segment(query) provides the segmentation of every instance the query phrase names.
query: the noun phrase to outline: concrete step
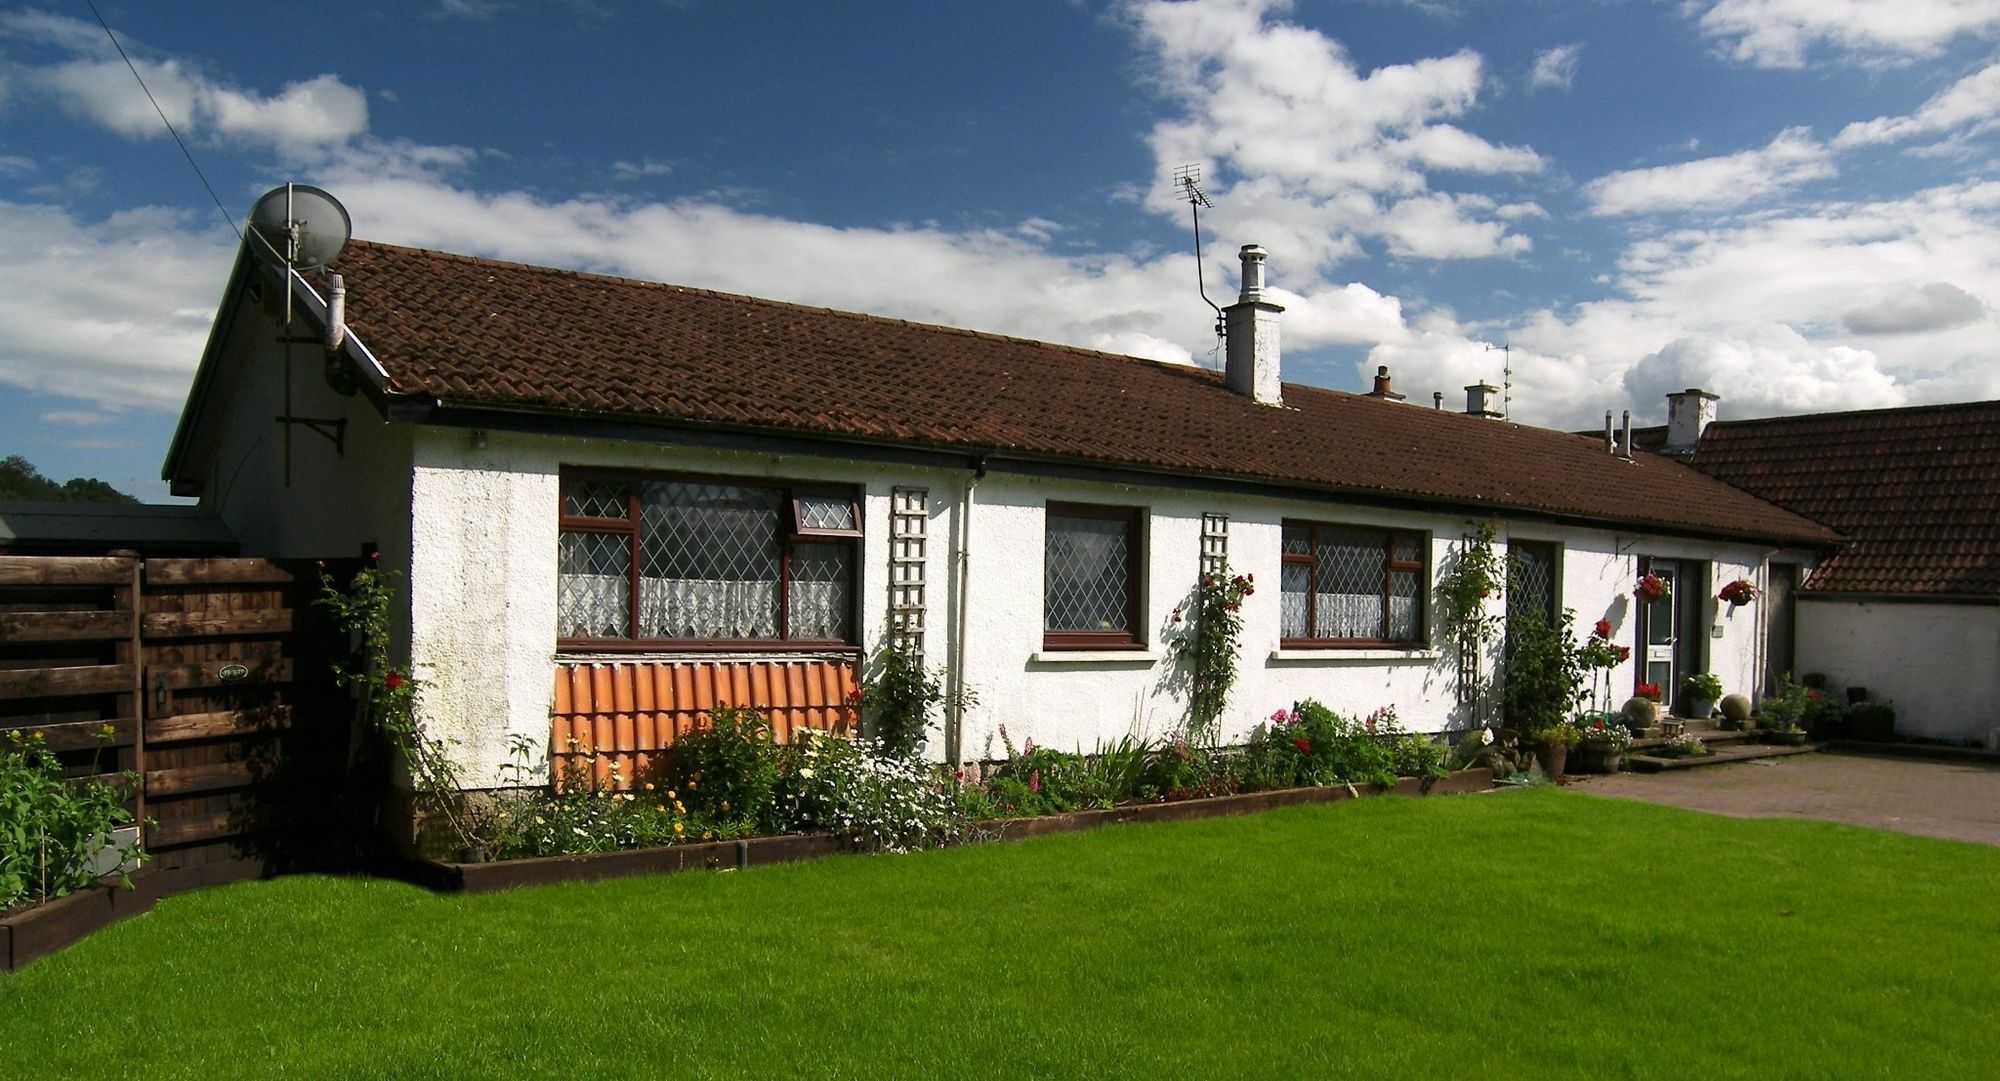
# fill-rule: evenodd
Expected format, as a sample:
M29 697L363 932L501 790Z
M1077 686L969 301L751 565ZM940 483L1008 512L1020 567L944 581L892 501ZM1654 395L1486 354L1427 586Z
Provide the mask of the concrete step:
M1702 740L1704 744L1713 748L1757 741L1760 734L1754 730L1746 731L1735 731L1712 729L1697 729L1690 726L1687 731ZM1663 736L1651 738L1634 739L1630 747L1635 751L1665 745L1669 740Z
M1818 751L1817 745L1787 746L1737 742L1714 748L1711 754L1697 757L1670 758L1639 753L1628 753L1625 760L1627 768L1636 772L1658 772L1696 768L1759 759L1814 753Z

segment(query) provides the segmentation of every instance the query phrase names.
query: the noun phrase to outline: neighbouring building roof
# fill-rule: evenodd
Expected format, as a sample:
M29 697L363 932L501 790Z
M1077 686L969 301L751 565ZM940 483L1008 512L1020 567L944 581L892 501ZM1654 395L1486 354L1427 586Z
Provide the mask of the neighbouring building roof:
M237 538L207 509L191 505L91 503L31 501L0 501L0 552L46 554L101 554L118 549L132 549L148 555L207 555L232 554L238 550Z
M1831 526L1850 539L1850 545L1819 566L1805 588L1810 591L2000 598L2000 400L1709 423L1690 458L1694 466L1725 482ZM1635 446L1658 448L1665 439L1664 427L1634 430Z
M1293 383L1285 384L1283 407L1263 406L1226 388L1218 374L1195 368L995 335L687 288L355 241L337 262L348 289L347 322L386 372L388 394L434 400L442 411L461 407L639 421L933 449L1178 476L1222 478L1360 498L1527 512L1676 533L1830 546L1838 537L1823 526L1739 491L1675 461L1650 455L1626 462L1568 434Z

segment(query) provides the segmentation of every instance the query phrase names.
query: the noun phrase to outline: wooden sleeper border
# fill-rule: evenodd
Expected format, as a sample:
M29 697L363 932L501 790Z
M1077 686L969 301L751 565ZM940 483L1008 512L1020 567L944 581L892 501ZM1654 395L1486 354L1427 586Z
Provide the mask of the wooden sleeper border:
M741 869L829 856L845 850L840 838L829 835L782 835L591 854L544 857L481 863L417 860L407 868L412 881L441 892L487 893L528 886L697 870ZM1048 834L1077 832L1120 823L1185 820L1245 814L1292 805L1338 802L1357 797L1391 794L1409 796L1456 794L1490 790L1494 784L1491 770L1477 767L1440 778L1402 778L1389 787L1337 786L1287 789L1164 803L1143 803L1054 815L995 820L974 828L987 840L1012 840Z

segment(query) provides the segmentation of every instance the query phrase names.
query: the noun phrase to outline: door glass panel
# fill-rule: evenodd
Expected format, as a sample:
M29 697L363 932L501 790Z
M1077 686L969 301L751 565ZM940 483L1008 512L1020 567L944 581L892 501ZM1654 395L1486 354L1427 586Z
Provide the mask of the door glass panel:
M1671 681L1671 662L1661 661L1648 662L1646 682L1659 686L1663 696L1670 694L1671 690L1668 685Z

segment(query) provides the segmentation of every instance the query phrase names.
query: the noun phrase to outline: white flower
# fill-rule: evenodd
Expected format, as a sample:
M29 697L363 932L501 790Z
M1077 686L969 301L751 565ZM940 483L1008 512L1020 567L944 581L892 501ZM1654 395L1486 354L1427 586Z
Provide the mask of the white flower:
M1482 734L1481 741L1483 745L1491 745L1494 741L1495 737L1493 731L1489 728L1482 728Z
M802 778L811 779L814 775L814 771L809 767L802 767L800 771L800 775Z

